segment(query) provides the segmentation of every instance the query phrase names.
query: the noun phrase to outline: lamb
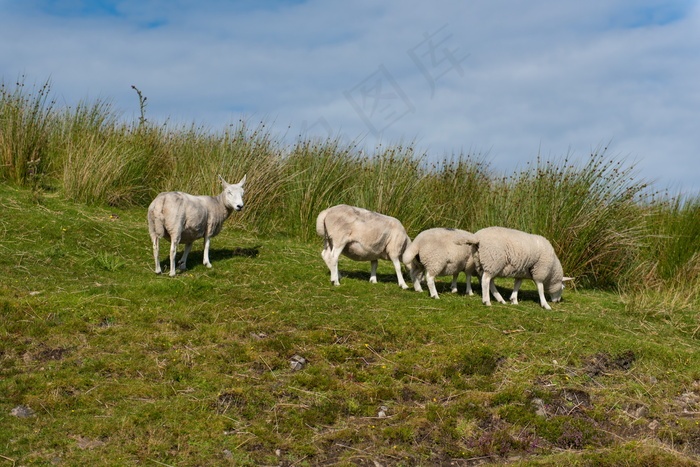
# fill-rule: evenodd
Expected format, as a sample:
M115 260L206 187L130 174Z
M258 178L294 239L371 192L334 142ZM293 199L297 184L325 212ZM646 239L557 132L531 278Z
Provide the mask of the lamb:
M204 243L203 264L208 268L212 267L209 258L210 239L220 232L224 222L234 210L239 211L244 207L243 197L244 193L245 174L238 184L229 184L219 175L224 190L217 196L197 196L182 192L162 192L151 203L148 209L148 223L150 236L152 240L156 274L161 274L161 268L159 258L159 239L163 238L171 240L170 253L170 276L176 276L175 259L178 243L185 243L185 248L178 265L181 270L186 270L187 257L195 240L204 237Z
M400 258L411 241L400 221L395 218L357 207L342 204L334 206L323 211L317 217L316 227L317 235L324 237L324 248L321 255L329 269L331 274L331 281L334 285L339 286L338 260L341 254L356 261L371 261L370 283L377 283L376 272L379 259L390 260L394 265L399 285L403 290L408 288L402 274Z
M560 301L564 286L563 282L572 279L564 276L562 266L550 242L544 237L502 227L487 227L476 232L466 241L472 245L472 255L477 270L481 275L482 301L486 306L491 306L489 290L499 303L506 303L491 280L496 277L515 277L513 292L509 300L514 304L518 303L518 291L524 278L531 278L537 286L541 306L548 310L552 310L545 298L545 288L551 296L552 303Z
M432 228L419 233L403 254L403 261L409 268L415 291L422 292L420 281L425 277L431 298L439 299L435 286L435 276L452 275L451 293L457 293L457 280L460 272L464 271L466 275L466 291L467 295L473 295L471 284L471 277L475 270L475 266L471 252L471 244L467 244L467 239L471 237L471 233L463 230L448 228Z

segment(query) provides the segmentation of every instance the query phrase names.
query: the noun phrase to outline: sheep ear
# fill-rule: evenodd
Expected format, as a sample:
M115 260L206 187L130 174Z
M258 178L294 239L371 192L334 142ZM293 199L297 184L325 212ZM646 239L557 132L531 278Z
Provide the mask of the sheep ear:
M244 174L243 178L239 181L238 185L243 186L246 180L247 174Z
M221 175L218 175L218 177L223 187L225 188L229 185Z

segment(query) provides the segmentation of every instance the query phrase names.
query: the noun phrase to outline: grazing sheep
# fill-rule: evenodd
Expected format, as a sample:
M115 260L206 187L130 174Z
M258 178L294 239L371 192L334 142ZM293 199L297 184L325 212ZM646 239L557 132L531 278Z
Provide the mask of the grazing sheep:
M196 196L181 192L167 192L161 193L153 200L148 209L148 219L149 231L153 246L153 252L155 260L155 272L160 275L161 269L159 258L159 239L163 238L171 240L170 253L170 276L176 276L175 259L178 243L185 243L185 248L178 265L181 270L185 270L187 258L194 241L200 238L204 237L204 246L203 263L207 268L212 268L209 258L210 239L219 233L225 220L229 217L233 210L240 211L244 206L243 200L245 175L238 184L229 184L219 175L224 190L217 196Z
M472 254L477 270L481 275L482 301L485 305L491 306L489 290L498 302L506 303L491 280L496 277L514 277L515 281L510 300L514 305L518 303L517 294L523 279L530 278L536 283L541 306L548 310L552 310L545 298L545 289L550 293L552 302L559 302L564 286L563 281L572 279L563 276L562 266L549 241L541 236L501 227L489 227L477 231L467 240L472 246Z
M452 275L451 293L457 293L457 280L460 272L464 271L466 275L466 291L467 295L473 295L471 284L471 277L475 270L475 266L471 254L471 245L465 241L473 234L463 230L447 228L432 228L419 233L403 254L403 261L410 270L414 288L418 292L422 291L420 283L424 275L432 298L439 299L435 286L435 276Z
M377 283L376 272L379 259L391 260L394 265L399 285L404 289L408 288L402 274L400 258L406 248L411 242L402 224L395 218L357 207L346 205L337 205L321 212L317 217L316 228L317 233L324 238L324 248L322 252L322 256L331 273L331 281L335 286L339 285L338 261L341 254L356 261L371 261L371 270L370 283Z

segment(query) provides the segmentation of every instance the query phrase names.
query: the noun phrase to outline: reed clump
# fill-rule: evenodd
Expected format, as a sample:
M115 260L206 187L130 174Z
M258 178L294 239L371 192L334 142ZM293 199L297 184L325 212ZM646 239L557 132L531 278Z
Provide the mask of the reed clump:
M219 193L217 174L234 183L247 173L246 209L235 221L239 227L258 234L292 236L306 242L315 240L315 216L323 209L338 203L354 204L399 218L412 237L426 228L441 226L475 230L496 224L543 235L552 241L567 274L577 277L575 285L629 290L681 288L696 298L700 242L698 197L652 195L651 187L637 177L634 164L608 154L607 148L599 147L583 160L569 155L559 160L539 158L509 173L498 173L481 154L460 154L442 158L418 150L413 142L381 145L369 150L356 142L344 143L337 139L299 139L290 145L275 137L264 121L252 126L243 119L220 130L153 122L145 117L145 97L139 92L141 115L137 122L124 121L108 101L80 102L77 106L57 109L48 82L38 87L26 86L22 77L14 86L0 83L0 179L21 185L56 186L67 199L89 204L145 207L158 192L172 190L211 195Z

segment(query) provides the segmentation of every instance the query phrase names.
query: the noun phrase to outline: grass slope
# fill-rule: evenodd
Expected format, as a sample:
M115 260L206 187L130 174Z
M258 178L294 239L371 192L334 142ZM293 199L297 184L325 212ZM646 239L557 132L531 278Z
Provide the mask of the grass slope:
M36 205L30 191L0 184L0 462L9 465L439 465L510 464L525 465L697 465L700 460L700 372L696 312L670 314L646 310L631 311L615 293L566 289L563 301L551 313L539 307L533 284L524 284L520 305L483 307L479 298L448 294L449 277L439 283L440 301L398 287L390 264L380 264L378 285L368 284L369 265L341 260L341 287L332 287L320 254L320 240L303 243L288 238L256 236L237 227L235 214L212 244L212 270L201 266L201 241L190 255L190 270L173 278L154 275L144 209L105 209L68 203L49 193ZM293 370L290 361L297 354L308 362L301 370ZM513 281L503 280L497 284L508 292Z

